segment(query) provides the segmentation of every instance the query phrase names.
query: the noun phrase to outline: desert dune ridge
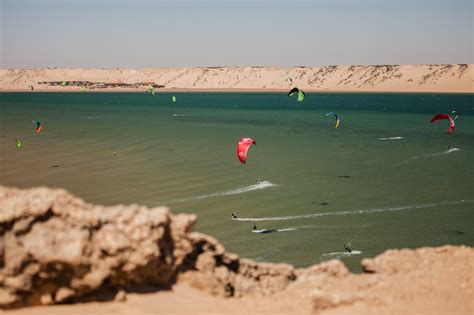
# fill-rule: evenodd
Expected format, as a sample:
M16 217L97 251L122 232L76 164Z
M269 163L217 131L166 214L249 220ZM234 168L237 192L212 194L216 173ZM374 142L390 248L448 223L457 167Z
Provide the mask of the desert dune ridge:
M143 91L154 86L157 90L198 91L286 91L292 87L296 86L309 92L441 92L473 93L474 64L446 64L444 65L396 65L297 67L288 68L276 67L190 67L129 69L125 68L97 69L92 68L74 69L47 68L39 69L0 69L0 91L28 91L32 88L36 91L77 91L86 89L96 91Z

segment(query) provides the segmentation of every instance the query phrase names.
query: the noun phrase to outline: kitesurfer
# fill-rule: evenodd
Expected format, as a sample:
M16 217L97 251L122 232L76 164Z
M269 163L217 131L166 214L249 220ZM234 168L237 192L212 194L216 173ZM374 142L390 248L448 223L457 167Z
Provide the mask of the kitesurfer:
M232 212L231 217L232 215L232 219L236 219L237 218L237 214L234 212Z
M257 227L255 223L254 222L253 229L254 231L257 230Z
M351 247L351 244L350 243L346 243L344 246L345 249L350 255L352 251Z

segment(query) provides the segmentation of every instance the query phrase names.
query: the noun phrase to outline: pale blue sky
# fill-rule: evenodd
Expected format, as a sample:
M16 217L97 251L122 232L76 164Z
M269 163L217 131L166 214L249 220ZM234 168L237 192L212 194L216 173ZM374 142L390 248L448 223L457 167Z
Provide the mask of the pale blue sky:
M1 68L75 67L136 67L258 65L290 66L301 65L307 66L353 64L473 63L473 0L386 0L240 1L217 0L213 1L87 0L1 0Z

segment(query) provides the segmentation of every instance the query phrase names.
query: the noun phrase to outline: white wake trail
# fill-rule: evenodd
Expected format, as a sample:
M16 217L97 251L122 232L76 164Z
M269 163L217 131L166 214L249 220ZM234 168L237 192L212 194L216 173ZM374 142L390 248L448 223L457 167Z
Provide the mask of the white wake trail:
M249 192L268 188L277 186L278 185L272 183L269 181L262 181L255 184L226 191L222 192L218 192L204 195L196 196L187 198L177 199L172 200L167 203L175 203L187 201L198 200L214 197L224 196L240 194Z
M474 200L460 200L456 201L424 204L420 205L409 205L397 207L377 208L357 210L351 210L335 212L317 213L301 215L286 216L272 217L251 217L235 218L232 220L241 221L251 221L255 222L260 221L279 221L310 218L326 216L339 215L351 215L380 212L397 211L416 209L431 208L431 207L449 205L454 205L466 203L473 203Z
M176 117L189 117L192 115L190 114L174 114L171 116Z
M394 137L379 138L377 139L383 141L392 140L400 140L404 138L399 136L394 136Z
M409 158L411 159L415 159L428 158L443 155L449 154L461 150L458 148L450 148L450 149L445 151L431 154L425 155L416 156Z
M357 255L362 254L362 251L354 250L351 253L347 252L335 252L322 254L322 256L321 256L323 260L333 259L337 259L345 257L349 257L353 255Z

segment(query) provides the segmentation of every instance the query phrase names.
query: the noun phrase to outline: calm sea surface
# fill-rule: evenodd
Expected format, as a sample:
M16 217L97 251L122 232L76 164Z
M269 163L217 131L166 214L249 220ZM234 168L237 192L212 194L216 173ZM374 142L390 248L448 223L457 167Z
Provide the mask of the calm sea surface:
M474 246L474 115L474 94L307 94L303 104L287 97L285 93L160 93L154 96L143 93L0 93L0 184L19 187L48 186L65 188L89 202L104 204L138 203L150 206L167 205L175 212L197 213L199 217L197 229L217 237L228 250L259 261L292 263L297 266L306 266L332 258L340 258L353 270L358 270L362 258L376 255L389 248L395 248L463 244ZM237 141L241 136L252 137L258 144L250 148L246 165L240 164L235 153ZM455 133L447 136L448 121L429 122L433 114L453 111L459 112ZM345 243L350 241L360 255L343 256ZM338 112L342 120L339 129L334 128L334 117L324 117L328 111ZM40 134L35 134L32 120L39 120L45 126ZM260 234L251 232L254 222L259 229L270 229L272 233ZM15 139L22 140L22 148L16 148ZM239 220L231 220L231 212L236 212ZM171 101L171 95L176 95L177 103Z

